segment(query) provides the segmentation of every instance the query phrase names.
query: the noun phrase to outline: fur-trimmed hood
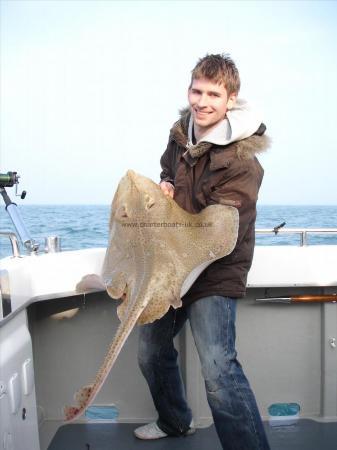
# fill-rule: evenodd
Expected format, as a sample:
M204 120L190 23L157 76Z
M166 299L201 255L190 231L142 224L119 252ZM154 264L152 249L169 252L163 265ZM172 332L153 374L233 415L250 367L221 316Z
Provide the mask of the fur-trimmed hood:
M235 145L236 149L236 154L239 159L251 159L258 153L265 151L271 145L271 140L265 133L266 127L262 122L258 114L250 107L246 101L242 99L238 99L234 108L226 113L226 117L223 121L200 140L197 145L206 146L208 142L210 147L226 147L230 144ZM193 124L193 118L189 108L185 108L180 111L180 118L173 126L171 132L171 138L180 145L188 149L192 146Z

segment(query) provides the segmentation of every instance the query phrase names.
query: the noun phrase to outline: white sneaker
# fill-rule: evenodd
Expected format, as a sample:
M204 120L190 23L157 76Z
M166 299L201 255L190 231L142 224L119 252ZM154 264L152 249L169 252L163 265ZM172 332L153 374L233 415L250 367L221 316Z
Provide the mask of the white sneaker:
M146 425L139 427L136 429L134 431L135 436L140 439L147 440L158 439L163 438L169 436L159 428L156 422L153 422Z
M136 429L134 431L135 436L140 439L147 440L151 440L163 438L168 436L168 434L161 430L158 426L156 422L152 422L152 423L147 424ZM190 425L190 428L186 433L185 435L190 435L195 433L194 423L193 418Z

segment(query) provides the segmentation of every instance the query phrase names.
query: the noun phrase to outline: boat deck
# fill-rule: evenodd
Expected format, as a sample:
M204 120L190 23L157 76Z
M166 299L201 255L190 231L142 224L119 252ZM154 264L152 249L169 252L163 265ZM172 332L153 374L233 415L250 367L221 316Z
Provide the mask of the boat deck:
M74 287L83 274L99 273L103 255L101 250L90 249L81 251L49 254L6 261L2 273L2 307L10 301L11 313L5 314L0 323L1 356L0 361L0 379L11 387L0 400L0 434L4 440L6 449L27 450L27 441L31 450L100 450L167 449L217 450L221 447L213 426L209 427L211 416L207 400L201 368L188 322L175 341L187 398L196 424L201 427L193 437L164 439L153 442L143 442L134 438L133 429L139 424L154 420L157 415L147 386L137 364L138 326L132 331L112 370L91 406L108 406L110 423L81 419L76 423L64 424L62 412L64 405L71 404L74 392L95 378L119 325L116 310L118 302L112 301L105 291L78 294ZM253 389L273 450L337 450L337 304L335 300L322 303L279 303L274 300L300 295L311 296L336 295L337 246L293 247L257 248L246 297L238 302L237 325L237 344L238 356ZM298 410L293 425L286 425L289 415L281 416L282 424L271 426L269 420L274 405L296 405ZM67 319L64 313L72 312Z
M140 440L134 437L133 429L142 424L134 424L105 423L101 424L71 424L60 427L47 450L131 450L135 449L144 450L204 450L208 449L221 450L221 446L218 439L213 425L208 428L198 429L194 435L180 438L172 437L149 442ZM301 419L291 425L271 426L265 422L266 430L272 450L337 450L337 422L324 423L306 419Z

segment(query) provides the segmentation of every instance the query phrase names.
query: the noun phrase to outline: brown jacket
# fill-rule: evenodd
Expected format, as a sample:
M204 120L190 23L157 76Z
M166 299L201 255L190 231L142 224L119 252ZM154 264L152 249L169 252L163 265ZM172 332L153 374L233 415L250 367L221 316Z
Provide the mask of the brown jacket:
M269 146L269 138L263 134L266 128L263 123L254 135L240 141L224 146L212 145L210 149L199 158L194 158L186 151L187 137L187 131L190 113L184 114L171 130L167 148L160 160L162 169L161 176L161 181L170 181L175 187L174 199L182 208L192 213L198 213L208 205L220 203L229 204L238 208L240 218L238 239L235 248L231 254L214 262L202 273L182 299L185 305L206 296L217 295L239 298L245 296L247 276L252 262L255 240L256 203L263 176L263 170L255 155Z

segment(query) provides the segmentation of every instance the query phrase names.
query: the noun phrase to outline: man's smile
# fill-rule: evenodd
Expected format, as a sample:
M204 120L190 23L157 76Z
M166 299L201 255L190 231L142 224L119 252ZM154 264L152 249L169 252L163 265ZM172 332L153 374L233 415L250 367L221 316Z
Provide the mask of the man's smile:
M202 111L197 109L194 109L194 112L198 115L206 115L211 114L211 110L210 112L206 111Z

